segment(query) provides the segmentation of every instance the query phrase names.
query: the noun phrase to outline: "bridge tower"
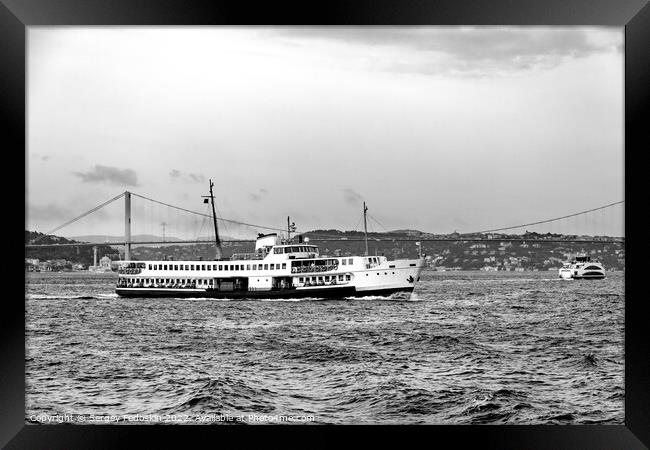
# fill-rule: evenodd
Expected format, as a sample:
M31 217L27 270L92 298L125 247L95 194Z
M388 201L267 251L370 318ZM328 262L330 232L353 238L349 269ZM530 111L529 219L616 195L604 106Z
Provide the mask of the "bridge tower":
M125 191L124 197L125 199L125 261L129 261L131 258L131 194L129 191Z

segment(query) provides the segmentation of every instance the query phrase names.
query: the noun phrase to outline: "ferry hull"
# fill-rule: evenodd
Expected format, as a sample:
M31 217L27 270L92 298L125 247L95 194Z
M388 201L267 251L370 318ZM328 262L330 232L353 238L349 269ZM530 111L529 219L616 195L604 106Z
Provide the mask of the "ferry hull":
M586 274L584 275L579 276L575 276L572 278L577 279L604 279L606 275L602 274Z
M208 290L159 289L137 288L119 288L115 290L120 297L141 298L202 298L247 299L296 299L307 298L330 299L340 299L354 297L388 297L394 294L401 293L409 294L414 290L413 286L391 288L369 289L359 291L353 286L345 286L343 287L336 287L301 289L293 289L258 291L232 291L228 292Z
M559 273L559 277L565 279L604 279L606 276L604 272L596 272L596 271L581 273L580 272L576 273L572 270L565 269L561 269Z

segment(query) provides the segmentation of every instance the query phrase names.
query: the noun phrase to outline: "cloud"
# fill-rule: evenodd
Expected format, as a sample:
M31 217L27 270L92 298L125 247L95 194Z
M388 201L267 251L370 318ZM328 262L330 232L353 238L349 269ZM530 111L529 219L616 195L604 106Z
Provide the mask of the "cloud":
M343 190L344 194L344 197L346 202L350 204L355 204L355 205L363 201L363 197L358 193L352 189L351 188L347 188Z
M73 174L81 178L84 183L106 183L116 185L133 186L137 186L137 175L135 171L131 169L120 169L115 167L96 165L93 170L85 173L79 172L73 172Z
M371 52L367 55L373 65L378 65L386 70L429 74L442 73L451 73L473 75L484 75L499 72L554 67L567 59L583 57L599 53L620 52L623 44L621 29L600 27L596 28L574 27L569 28L555 27L486 27L299 27L276 30L280 37L344 42L348 44L357 44L368 47L393 48L394 52L382 52L380 56L373 57Z
M264 188L260 188L257 193L249 193L249 199L256 202L261 201L261 200L263 196L264 195L268 194L268 190Z
M41 161L46 161L50 159L50 155L45 155L37 153L34 153L32 154L33 158L37 158Z
M200 174L189 173L180 171L176 169L170 170L169 176L174 179L178 179L187 182L202 183L205 181L205 177Z

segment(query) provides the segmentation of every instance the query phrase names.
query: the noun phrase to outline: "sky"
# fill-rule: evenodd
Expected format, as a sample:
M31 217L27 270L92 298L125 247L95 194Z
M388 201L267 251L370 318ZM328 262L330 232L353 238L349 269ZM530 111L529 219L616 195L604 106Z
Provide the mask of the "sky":
M201 196L208 193L208 180L213 179L218 216L282 229L289 215L299 229L361 229L362 202L368 203L372 231L415 229L431 233L468 232L544 220L624 200L623 27L36 27L28 26L27 124L27 229L46 232L127 190L159 201L206 213ZM133 233L161 234L161 222L167 223L167 235L188 237L205 231L203 218L190 220L161 207L156 208L135 197ZM121 235L124 229L124 203L118 201L56 233L65 236L92 234ZM595 231L622 236L622 208L611 210ZM252 229L224 223L226 233L237 238ZM575 232L580 223L557 223L553 232Z

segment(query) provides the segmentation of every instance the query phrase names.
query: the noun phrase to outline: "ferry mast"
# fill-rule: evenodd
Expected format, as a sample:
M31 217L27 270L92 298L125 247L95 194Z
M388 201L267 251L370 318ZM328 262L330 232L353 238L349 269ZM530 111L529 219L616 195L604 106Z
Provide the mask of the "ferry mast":
M210 190L209 188L210 196L201 196L205 199L203 203L207 203L209 198L211 203L212 211L212 215L215 234L216 252L215 259L220 260L222 257L222 249L221 242L219 236L215 210L214 201L213 188L214 184L211 179L209 180L210 186Z
M367 226L367 221L366 216L368 208L367 207L365 202L364 200L363 206L364 210L363 212L364 222L364 226L365 246L365 256L368 256L369 253L368 248Z

